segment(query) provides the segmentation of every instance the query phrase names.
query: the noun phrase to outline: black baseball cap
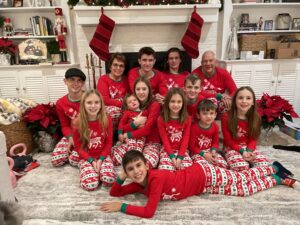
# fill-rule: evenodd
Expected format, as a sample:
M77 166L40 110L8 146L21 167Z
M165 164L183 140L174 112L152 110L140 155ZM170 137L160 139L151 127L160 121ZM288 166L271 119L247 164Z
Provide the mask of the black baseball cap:
M65 74L65 78L67 79L73 77L78 77L82 79L84 82L86 79L86 75L79 69L75 68L71 68L67 70Z

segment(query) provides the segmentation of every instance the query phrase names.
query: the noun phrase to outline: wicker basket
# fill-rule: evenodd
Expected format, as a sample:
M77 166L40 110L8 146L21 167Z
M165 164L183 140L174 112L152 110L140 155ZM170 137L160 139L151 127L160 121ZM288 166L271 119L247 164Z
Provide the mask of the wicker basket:
M20 143L24 143L26 145L27 149L27 154L31 153L35 146L33 141L33 137L31 132L30 131L26 126L26 123L22 121L20 122L16 122L12 124L8 125L0 125L0 130L5 134L6 140L7 149L8 153L10 149L13 145Z
M252 35L240 35L239 37L239 41L240 51L265 51L266 53L266 44L268 40L272 40L272 36L270 35L258 35L254 34Z

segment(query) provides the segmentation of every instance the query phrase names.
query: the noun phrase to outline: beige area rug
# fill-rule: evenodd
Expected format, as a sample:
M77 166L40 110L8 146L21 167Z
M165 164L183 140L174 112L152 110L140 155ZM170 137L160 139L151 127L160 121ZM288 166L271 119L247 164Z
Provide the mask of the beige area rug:
M195 225L202 224L220 225L225 224L300 224L300 192L284 186L279 186L246 198L206 194L198 196L194 196L187 199L175 202L169 201L164 201L159 204L156 214L152 219L143 219L119 213L104 214L98 210L101 203L118 199L108 196L109 189L101 187L96 191L92 192L86 192L79 187L79 180L78 169L67 165L61 168L53 168L50 163L50 154L40 153L35 156L41 165L40 167L35 169L19 180L18 185L15 192L20 204L23 208L25 213L25 218L24 225L70 225L103 224L125 224L129 225L142 224L168 224L172 225L181 224ZM268 156L271 161L278 160L294 172L297 177L300 177L300 153L277 150L267 147L261 147L263 153ZM146 199L143 195L137 194L120 198L124 202L142 205L146 204Z

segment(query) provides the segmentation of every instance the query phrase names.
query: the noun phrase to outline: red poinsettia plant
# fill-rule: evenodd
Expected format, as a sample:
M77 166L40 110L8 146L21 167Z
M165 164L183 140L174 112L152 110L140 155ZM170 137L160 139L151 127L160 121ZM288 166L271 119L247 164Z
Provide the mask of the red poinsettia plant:
M292 105L285 99L278 95L275 95L271 96L266 93L264 93L260 100L257 100L258 106L258 112L260 115L262 119L262 125L263 129L270 129L276 126L276 125L280 127L284 126L284 118L289 121L292 121L292 118L296 118L299 117L295 111L294 110Z
M1 39L0 37L0 52L12 54L15 54L16 50L16 46L14 46L12 41L11 41L6 38L2 37Z
M50 134L55 135L59 132L60 132L60 125L55 105L54 103L50 103L46 104L39 104L36 106L27 110L24 114L23 116L23 120L27 123L27 127L34 133L36 133L39 131L45 131Z

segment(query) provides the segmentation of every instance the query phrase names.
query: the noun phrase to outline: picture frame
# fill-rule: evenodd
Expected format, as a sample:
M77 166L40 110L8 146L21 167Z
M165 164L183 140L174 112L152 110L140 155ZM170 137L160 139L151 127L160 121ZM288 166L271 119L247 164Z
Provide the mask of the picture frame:
M264 30L273 30L273 20L265 20L264 25Z
M13 7L23 7L23 0L13 0Z
M241 24L249 24L250 20L249 15L248 13L242 13L241 16Z
M12 3L13 0L1 0L0 3L0 8L3 8L12 7L13 4Z
M293 18L292 23L292 30L300 30L300 18Z

